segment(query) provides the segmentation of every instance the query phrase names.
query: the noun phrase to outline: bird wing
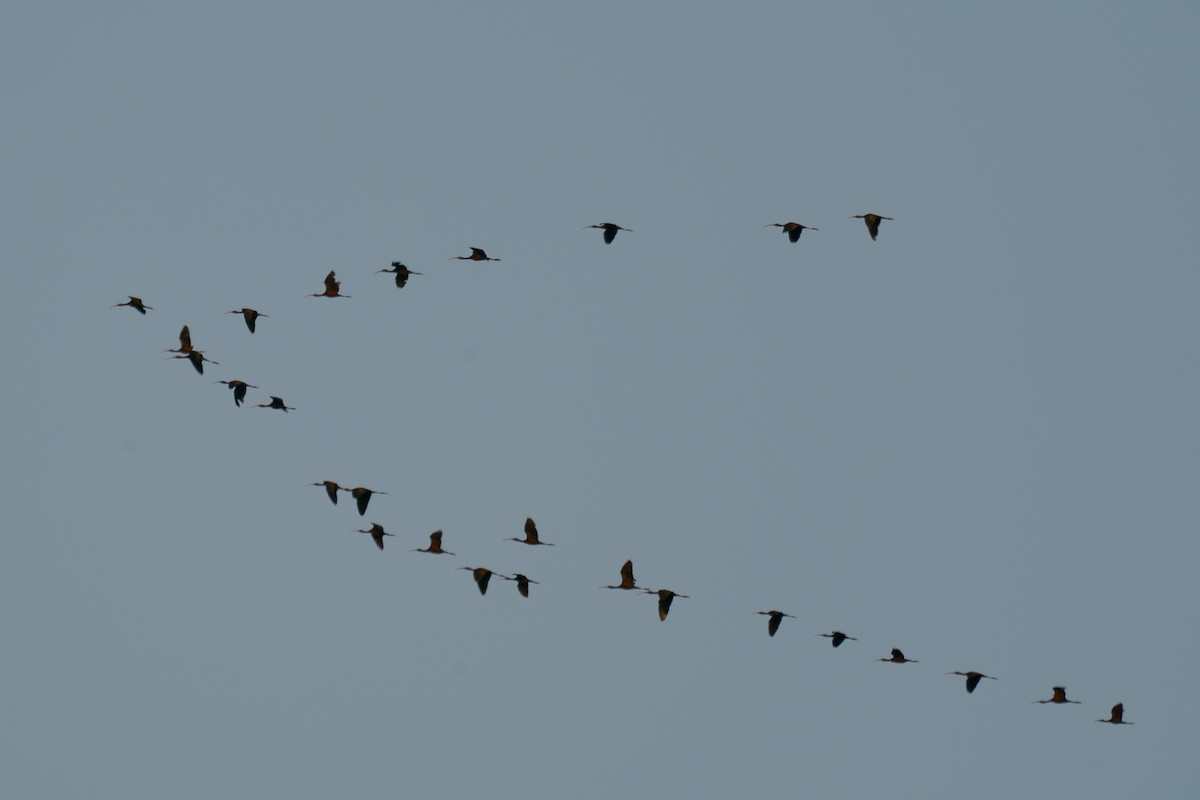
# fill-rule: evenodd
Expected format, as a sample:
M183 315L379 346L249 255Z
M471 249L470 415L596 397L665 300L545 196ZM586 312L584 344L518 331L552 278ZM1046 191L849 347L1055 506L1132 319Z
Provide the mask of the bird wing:
M633 571L632 560L627 560L620 570L620 572L622 579L622 585L626 585L633 586L635 582Z
M532 519L533 518L527 518L524 525L524 531L527 539L534 542L538 541L538 533L536 525Z

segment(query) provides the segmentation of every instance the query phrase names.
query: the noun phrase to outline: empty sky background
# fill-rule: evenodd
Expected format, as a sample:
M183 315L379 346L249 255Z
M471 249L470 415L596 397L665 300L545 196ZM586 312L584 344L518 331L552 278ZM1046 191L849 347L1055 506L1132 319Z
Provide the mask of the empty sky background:
M1194 797L1200 788L1197 488L1197 256L1200 10L1192 3L657 4L609 3L9 3L0 23L4 154L0 177L2 467L0 777L6 796L71 798L716 797ZM603 589L630 557L641 584L687 594L660 623L653 598ZM481 598L463 565L522 572L541 582L525 600L505 581ZM306 484L325 479L382 490L364 517ZM214 365L203 374L165 356L185 322ZM397 258L421 273L402 290L376 271ZM382 554L356 530L375 520L397 535ZM351 299L310 299L333 268ZM439 527L455 557L412 553ZM528 515L555 548L515 544ZM586 225L608 221L633 229L608 246ZM1082 706L1031 705L1061 683ZM504 260L496 265L449 261L473 245ZM795 613L771 640L757 609ZM970 696L951 669L996 675ZM217 378L257 384L241 409ZM817 226L793 246L770 222ZM892 216L873 243L856 213ZM1121 700L1134 727L1096 725ZM838 628L860 638L836 650L815 634ZM233 308L269 313L252 337ZM146 316L113 305L132 293L155 308ZM895 645L919 664L877 664ZM273 393L298 411L256 409Z

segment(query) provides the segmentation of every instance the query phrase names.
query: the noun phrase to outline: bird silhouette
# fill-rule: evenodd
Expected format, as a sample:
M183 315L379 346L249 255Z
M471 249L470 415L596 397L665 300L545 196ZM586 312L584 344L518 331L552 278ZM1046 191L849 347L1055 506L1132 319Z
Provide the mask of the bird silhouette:
M630 229L627 229L612 223L602 223L588 226L583 229L601 229L605 232L603 236L605 244L611 244L619 231L634 232Z
M297 410L293 407L287 407L282 398L275 396L271 396L271 402L263 404L257 404L256 407L283 410L285 413L291 410Z
M189 326L184 324L179 334L180 344L179 348L163 350L163 352L171 352L186 355L194 351L191 340Z
M1124 711L1123 707L1123 703L1118 703L1112 707L1110 719L1098 719L1097 722L1102 722L1114 724L1133 724L1135 723L1123 721L1123 715Z
M529 545L542 545L555 546L551 543L540 541L535 523L531 518L527 518L524 525L525 539L520 539L513 537L509 537L504 540L510 540L520 542Z
M524 575L519 573L515 573L511 576L497 576L509 580L516 581L518 591L522 596L527 598L529 595L529 584L538 584L539 582L531 579Z
M774 637L784 617L796 618L794 616L777 610L769 611L757 611L752 613L759 615L769 615L768 626L768 632L770 637Z
M128 296L130 301L123 303L119 303L112 306L113 308L125 306L126 307L130 307L138 311L140 314L145 315L147 310L153 310L153 307L145 305L141 298L133 296Z
M786 223L775 223L766 225L763 227L780 227L784 233L788 234L789 240L793 243L797 243L804 229L815 230L819 229L794 222L788 222Z
M364 533L369 533L372 537L380 551L384 549L384 536L393 536L395 534L387 533L381 525L377 523L373 523L370 529L358 530L355 532Z
M451 260L491 261L499 262L502 259L488 257L484 250L475 247L471 247L471 254L467 256L463 256L451 257Z
M985 678L997 680L997 678L973 671L964 672L958 671L946 673L948 675L956 675L966 677L965 686L967 693L973 693L976 688L979 684L981 680Z
M232 314L241 314L250 333L255 333L256 329L256 320L261 317L264 318L269 318L269 315L263 314L252 308L241 308L243 309L232 310L225 313Z
M351 296L340 294L340 287L341 283L335 278L335 271L331 270L325 278L324 283L325 288L323 292L319 293L313 293L307 296L318 297L343 297L348 298Z
M175 359L187 359L199 374L203 375L204 371L203 364L207 362L216 365L220 363L206 357L202 351L192 349L186 353L168 357L168 360Z
M374 494L388 494L385 492L377 491L362 487L357 487L349 490L355 499L360 516L364 515L371 497Z
M854 215L848 218L858 218L863 220L867 228L872 240L876 240L878 233L881 220L893 220L893 218L878 215L871 213L860 215Z
M687 598L690 596L680 594L668 589L653 590L649 589L645 589L640 594L650 594L658 596L658 612L660 621L665 621L674 598L678 597Z
M621 582L616 585L610 585L602 588L629 590L632 589L644 589L636 585L633 573L633 565L631 560L627 560L621 568L620 572L621 578Z
M446 551L442 548L442 543L443 531L439 529L430 534L430 544L428 548L416 548L412 551L436 554L443 554L456 555L452 552Z
M393 269L383 269L379 270L374 274L385 273L394 273L396 287L402 289L406 284L410 275L421 275L421 273L409 270L405 265L398 261L390 263Z
M485 595L487 591L490 580L493 575L500 577L506 577L485 568L464 566L457 568L471 571L478 588L481 595Z
M323 486L325 489L329 498L335 506L338 502L338 491L352 491L349 489L341 486L333 481L326 480L326 481L312 483L311 486Z
M1060 686L1052 687L1052 697L1044 700L1032 701L1032 702L1040 704L1050 703L1059 704L1071 703L1076 704L1081 704L1080 701L1076 701L1067 699L1065 687Z
M891 658L881 658L876 660L892 663L919 663L915 660L907 659L899 649L893 648L891 651Z
M213 382L227 385L230 390L232 390L236 407L240 407L245 398L248 388L260 388L240 380L235 379L233 380L221 380Z
M818 634L818 636L832 639L831 643L834 648L839 647L844 641L849 640L857 641L857 638L849 636L839 631L832 631L834 632Z

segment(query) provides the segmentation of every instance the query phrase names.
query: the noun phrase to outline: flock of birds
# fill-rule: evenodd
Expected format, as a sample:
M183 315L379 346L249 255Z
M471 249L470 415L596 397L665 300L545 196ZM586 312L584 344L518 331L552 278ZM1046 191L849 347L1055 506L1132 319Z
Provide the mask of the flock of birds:
M632 560L627 560L620 569L620 582L603 588L622 590L636 590L639 594L656 596L659 621L665 621L675 599L690 597L669 589L652 589L638 585L634 576ZM456 569L469 570L481 595L486 595L492 577L515 582L520 595L528 599L531 585L540 583L521 573L503 574L484 567L461 566ZM334 481L324 480L309 485L324 488L330 501L337 505L340 491L348 493L354 498L359 515L365 516L372 495L388 493L364 487L343 487ZM203 376L205 363L219 365L192 344L189 327L185 323L180 332L180 347L164 350L175 354L169 359L185 359ZM534 520L526 517L523 538L511 537L505 540L533 546L555 546L541 540ZM395 260L389 269L380 269L375 272L393 274L396 288L404 289L411 275L423 275ZM341 283L332 269L324 278L324 290L309 297L349 298L340 292ZM217 381L232 390L235 405L241 407L249 389L258 387L239 379ZM784 619L796 617L783 611L771 610L751 612L768 617L768 636L775 637ZM772 223L763 227L780 227L792 243L798 242L803 231L817 228L791 221L784 223ZM964 677L966 693L973 693L983 679L998 679L976 671L953 671L945 674ZM437 530L430 534L428 548L413 548L414 552L455 556L443 548L443 530ZM863 220L872 240L877 240L881 221L893 218L871 213L848 217ZM269 316L251 308L240 308L225 313L241 315L250 333L255 334L257 320ZM613 223L604 222L583 229L602 229L604 243L612 244L619 231L633 231ZM355 531L370 535L379 550L383 551L385 537L395 537L374 521L370 528ZM1081 704L1067 698L1065 686L1054 686L1050 698L1032 701L1037 704ZM502 259L489 257L483 249L471 247L470 254L449 259L482 262L498 262ZM1119 702L1111 708L1109 718L1095 721L1119 725L1134 724L1124 720L1124 704ZM154 309L137 296L128 296L128 302L118 303L112 307L130 307L143 315ZM817 635L831 640L832 647L837 648L847 641L859 641L854 637L835 630ZM908 659L900 649L892 648L890 657L875 660L895 664L919 663L914 659ZM282 398L272 395L269 403L260 403L255 407L289 411L297 409L286 405Z

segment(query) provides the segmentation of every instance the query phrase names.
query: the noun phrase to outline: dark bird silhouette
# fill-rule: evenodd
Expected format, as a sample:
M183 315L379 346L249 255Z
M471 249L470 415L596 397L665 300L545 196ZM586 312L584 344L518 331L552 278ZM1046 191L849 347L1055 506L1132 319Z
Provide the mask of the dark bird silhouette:
M248 388L260 388L240 380L235 379L233 380L220 380L213 383L225 384L232 390L236 407L240 407L245 398Z
M338 491L350 491L350 489L341 486L333 481L326 480L326 481L312 483L311 486L323 486L325 489L329 498L335 506L338 502Z
M1052 697L1044 700L1033 701L1031 702L1042 704L1048 703L1061 704L1070 703L1077 704L1081 704L1080 701L1076 701L1067 699L1065 687L1058 686L1052 688Z
M612 223L602 223L600 224L587 226L583 229L601 229L605 232L603 236L605 244L611 244L619 231L634 232L630 229L627 229Z
M370 529L358 530L355 532L364 533L370 533L380 551L384 549L384 536L393 536L395 534L387 533L381 525L377 523L373 523Z
M876 660L892 663L919 663L915 660L907 659L899 649L893 648L891 651L891 658L881 658Z
M203 375L204 371L203 365L205 362L217 365L220 363L206 357L201 351L193 349L184 354L169 357L169 359L187 359L199 374Z
M881 220L888 220L892 222L893 218L878 215L871 213L860 215L854 215L848 218L859 218L863 220L868 230L872 240L876 240L878 233Z
M529 586L531 583L536 584L540 583L519 573L515 573L511 576L498 576L509 580L516 581L518 591L522 596L527 598L529 595Z
M234 314L241 314L250 333L255 333L256 329L256 320L261 317L264 318L269 318L269 315L263 314L251 308L241 308L243 309L233 310L225 313Z
M658 596L658 610L660 621L665 621L674 598L678 597L687 598L690 596L680 594L668 589L655 590L647 589L641 592L641 594L650 594Z
M766 225L763 227L780 227L784 233L788 234L789 240L793 243L797 243L804 229L815 230L819 230L817 228L803 225L795 222L788 222L783 224L775 223Z
M275 396L271 396L271 402L264 404L257 404L256 407L263 408L267 408L279 410L283 410L285 413L291 410L296 410L295 408L286 406L282 398Z
M325 288L323 292L310 294L309 296L316 297L343 297L348 298L351 296L340 294L340 287L341 283L335 278L335 271L331 270L325 278L324 283Z
M620 570L621 582L616 585L610 585L602 588L631 590L629 589L644 589L636 585L633 573L633 565L631 560L627 560Z
M794 616L783 612L775 610L770 611L757 611L752 613L756 614L769 616L768 625L768 632L770 637L774 637L784 617L796 618Z
M382 269L377 271L376 274L383 273L394 273L396 287L402 289L406 284L410 275L422 275L422 273L409 270L405 265L398 261L390 263L393 269Z
M125 306L130 307L138 311L140 314L145 315L147 310L153 310L153 307L145 305L141 298L133 296L129 296L129 302L115 304L112 308Z
M355 499L360 516L364 515L371 497L374 494L388 494L385 492L377 491L362 487L357 487L349 490Z
M509 540L516 541L530 545L542 545L555 546L551 543L540 541L535 523L531 518L527 518L524 525L525 539L519 539L515 537L510 537L504 540Z
M1114 724L1133 724L1135 723L1123 721L1123 703L1118 703L1112 707L1110 719L1098 719L1097 722L1102 722Z
M983 677L996 680L997 678L973 671L964 672L958 671L946 673L948 675L956 675L966 677L965 686L967 693L973 693Z
M176 349L169 349L163 351L170 352L186 355L194 351L191 340L189 327L185 324L182 328L179 335L180 343L180 347Z
M498 258L490 258L482 249L471 247L471 254L467 256L463 256L451 257L451 260L493 261L498 262L502 260Z
M443 531L439 529L430 534L430 544L428 548L415 548L414 551L438 554L445 554L456 555L452 552L446 551L442 548L442 543Z
M504 578L505 576L495 573L488 569L480 567L472 567L464 566L457 568L471 571L481 595L485 595L487 591L490 580L493 575Z
M818 634L819 636L832 639L831 643L834 648L839 647L844 641L849 640L857 641L857 638L849 636L839 631L832 631L834 632Z

